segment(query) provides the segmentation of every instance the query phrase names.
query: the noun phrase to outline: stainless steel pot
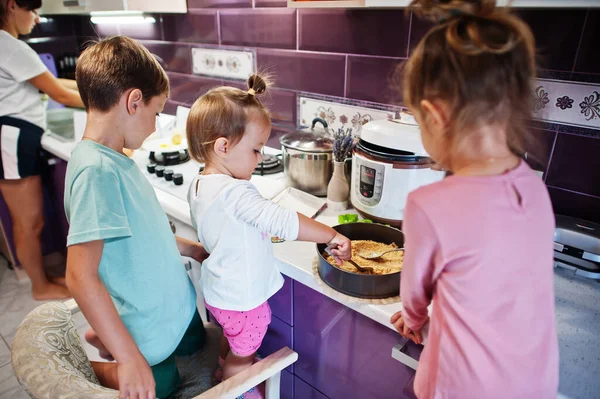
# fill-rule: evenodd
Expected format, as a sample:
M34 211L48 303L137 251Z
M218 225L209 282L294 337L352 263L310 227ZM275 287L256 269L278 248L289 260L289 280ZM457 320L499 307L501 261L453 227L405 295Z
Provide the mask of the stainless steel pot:
M289 133L281 137L280 141L282 146L282 158L287 185L317 196L326 196L328 184L333 174L333 154L332 150L333 144L333 138L322 129L315 131L315 124L320 121L326 129L328 124L320 118L314 118L311 130Z

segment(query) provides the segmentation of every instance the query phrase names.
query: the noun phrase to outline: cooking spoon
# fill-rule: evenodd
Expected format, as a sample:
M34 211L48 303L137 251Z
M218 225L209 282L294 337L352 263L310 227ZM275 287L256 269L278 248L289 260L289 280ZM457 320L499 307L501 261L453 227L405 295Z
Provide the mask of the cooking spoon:
M384 251L386 252L381 253L371 252L372 253L363 254L359 253L358 255L365 259L370 260L374 260L380 258L384 255L388 253L400 251L404 251L404 248L395 248L395 249Z
M359 265L351 259L345 260L361 272L366 273L373 273L374 269L371 267L364 267ZM337 256L336 256L330 251L334 248L328 246L328 247L325 248L325 250L329 255L333 256L335 261L337 262L339 260Z

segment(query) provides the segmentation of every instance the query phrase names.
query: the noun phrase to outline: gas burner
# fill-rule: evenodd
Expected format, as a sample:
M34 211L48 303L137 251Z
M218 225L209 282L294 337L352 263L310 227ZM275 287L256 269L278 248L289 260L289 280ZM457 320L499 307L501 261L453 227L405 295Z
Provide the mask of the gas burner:
M259 163L255 169L252 174L261 176L275 174L283 171L283 166L281 160L276 156L271 155L267 154L263 154L263 161Z
M190 160L190 158L187 149L173 152L162 152L160 153L150 152L149 159L154 163L158 165L168 166L172 166L182 164Z

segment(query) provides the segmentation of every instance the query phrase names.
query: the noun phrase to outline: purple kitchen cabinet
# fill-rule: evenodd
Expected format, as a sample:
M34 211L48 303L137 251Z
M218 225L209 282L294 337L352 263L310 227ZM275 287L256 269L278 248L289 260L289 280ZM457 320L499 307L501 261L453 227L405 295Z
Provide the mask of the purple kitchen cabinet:
M275 352L284 347L293 348L293 328L288 325L276 317L272 317L271 323L268 330L258 351L258 352L263 358ZM293 374L294 372L294 363L285 369Z
M294 399L294 375L284 370L281 372L280 387L280 399ZM300 396L300 397L296 396L299 398L304 398Z
M293 377L295 378L294 383L294 390L295 398L300 399L329 399L329 398L308 384L298 377Z
M293 287L292 280L288 277L284 275L284 286L272 297L268 301L272 311L275 316L289 325L293 327L293 307L292 303L293 293Z
M396 332L348 308L301 284L294 282L294 349L300 356L295 365L295 375L323 394L332 399L353 398L387 399L394 398L406 398L404 390L416 372L391 357L392 348L403 340Z

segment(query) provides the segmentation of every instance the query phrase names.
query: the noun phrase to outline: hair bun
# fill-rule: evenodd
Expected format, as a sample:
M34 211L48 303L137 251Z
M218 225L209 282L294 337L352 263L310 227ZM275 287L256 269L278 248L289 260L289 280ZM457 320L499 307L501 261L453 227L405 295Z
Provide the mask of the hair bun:
M248 94L253 95L259 95L264 94L267 89L271 84L269 77L262 77L257 74L253 74L253 75L249 77L247 82L248 88Z
M487 17L492 15L496 8L496 0L412 0L410 5L414 10L416 14L423 18L436 22L445 21L462 15L480 17Z

